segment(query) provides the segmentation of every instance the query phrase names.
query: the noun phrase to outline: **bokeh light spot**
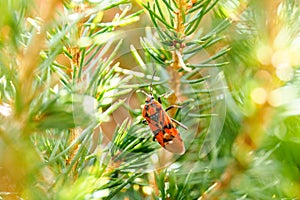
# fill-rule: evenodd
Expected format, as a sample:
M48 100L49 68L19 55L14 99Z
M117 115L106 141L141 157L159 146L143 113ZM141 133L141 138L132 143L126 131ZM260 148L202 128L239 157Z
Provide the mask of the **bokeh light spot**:
M267 100L267 93L265 89L260 87L261 88L255 88L251 93L251 99L257 104L264 104Z

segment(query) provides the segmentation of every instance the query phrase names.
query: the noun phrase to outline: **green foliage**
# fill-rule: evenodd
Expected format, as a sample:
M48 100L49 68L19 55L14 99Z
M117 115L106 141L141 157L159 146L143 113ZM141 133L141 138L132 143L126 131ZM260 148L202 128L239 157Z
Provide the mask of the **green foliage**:
M23 0L2 3L0 9L2 16L0 20L0 199L198 199L299 199L299 155L299 65L299 3L293 0L274 2L263 1L191 0L159 0L138 2L123 0L85 1L49 1L47 7L36 1ZM168 114L189 128L177 127L187 150L183 156L169 153L153 140L153 135L149 127L142 122L142 107L145 97L141 90L152 94L156 98L161 97L163 108L174 104L181 105L180 109L172 109Z

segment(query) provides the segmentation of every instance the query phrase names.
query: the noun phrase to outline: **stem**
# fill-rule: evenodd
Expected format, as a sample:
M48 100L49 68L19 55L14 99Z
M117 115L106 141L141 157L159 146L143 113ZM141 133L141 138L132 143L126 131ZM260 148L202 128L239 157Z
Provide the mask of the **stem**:
M74 85L78 82L80 82L82 70L80 62L81 62L82 56L80 47L76 46L69 48L68 50L72 58L70 61L71 65L71 69L70 69L73 74L72 77ZM81 19L76 25L77 29L77 31L74 35L75 39L79 39L83 34L84 30L84 25L85 19ZM71 150L69 154L69 159L65 161L67 165L71 165L71 163L75 158L80 146L79 144L75 144L73 148ZM71 144L78 139L79 136L82 131L81 128L74 128L69 130L71 135L70 139L69 144ZM81 13L85 12L88 8L87 4L83 3L82 3L74 7L75 14L76 13ZM77 179L78 175L78 171L77 170L78 160L73 162L75 162L75 163L72 167L72 171L74 179L74 180Z
M178 69L181 68L180 59L178 56L178 53L175 52L178 51L180 55L181 53L182 55L182 47L180 47L180 49L175 50L172 52L172 56L174 61L172 64L167 67L167 69L170 73L170 78L169 82L170 86L174 91L174 92L169 99L171 105L176 104L177 98L182 96L180 89L180 81L181 73L178 72ZM176 23L175 32L176 30L178 38L181 42L185 35L184 32L185 28L184 23L184 18L183 13L187 7L187 3L183 0L177 0L176 3L178 6L178 10L176 13L175 21ZM169 113L174 114L175 111L172 111Z

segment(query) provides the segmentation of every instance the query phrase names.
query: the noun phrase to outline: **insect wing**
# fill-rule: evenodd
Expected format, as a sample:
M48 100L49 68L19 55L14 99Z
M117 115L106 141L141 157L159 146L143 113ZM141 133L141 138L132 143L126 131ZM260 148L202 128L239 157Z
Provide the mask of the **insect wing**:
M142 111L143 118L144 117L148 123L149 126L155 136L155 140L163 147L167 150L173 153L180 154L180 155L184 153L185 149L184 144L180 136L179 132L176 128L176 123L174 123L168 115L162 108L161 104L157 101L155 99L152 103L148 104L147 103Z
M165 112L165 121L164 132L164 136L163 140L165 141L164 144L164 148L169 151L173 153L179 154L181 155L185 153L185 147L179 132L176 128L175 124L173 124L169 116Z
M160 103L155 100L150 104L146 104L142 112L142 115L146 120L147 121L150 128L155 134L159 132L159 130L163 130L164 114L164 112Z

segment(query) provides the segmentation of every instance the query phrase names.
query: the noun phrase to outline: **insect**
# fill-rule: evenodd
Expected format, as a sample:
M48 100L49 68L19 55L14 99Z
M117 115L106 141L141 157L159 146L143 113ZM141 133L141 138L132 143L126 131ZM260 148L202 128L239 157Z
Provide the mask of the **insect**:
M176 128L176 124L187 130L187 127L176 120L170 117L167 113L167 111L173 108L181 108L181 106L173 105L169 107L164 110L162 106L161 97L156 100L152 94L152 81L150 87L150 94L145 93L147 92L142 91L146 96L145 105L142 111L142 115L145 119L144 122L148 124L154 135L153 137L153 141L157 141L160 145L170 152L181 155L185 153L185 147L179 132ZM152 78L153 79L155 71Z

